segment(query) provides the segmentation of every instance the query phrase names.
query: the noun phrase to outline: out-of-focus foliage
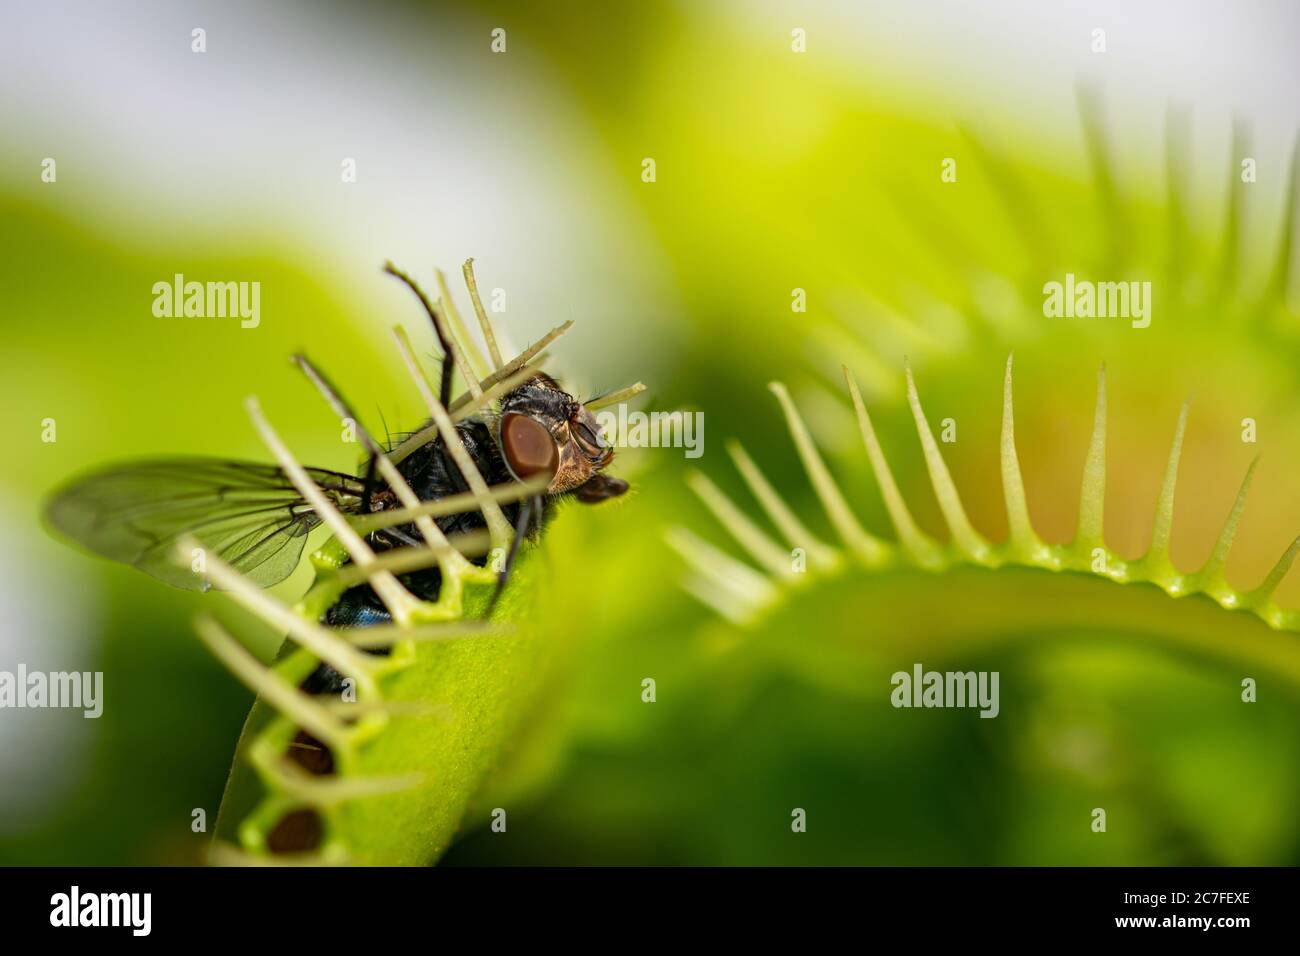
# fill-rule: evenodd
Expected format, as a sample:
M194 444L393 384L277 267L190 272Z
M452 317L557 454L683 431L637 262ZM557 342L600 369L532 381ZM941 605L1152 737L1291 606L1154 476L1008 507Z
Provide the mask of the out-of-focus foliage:
M1295 690L1118 630L1081 633L1021 615L1017 599L1047 576L1026 573L995 589L940 576L916 581L922 613L879 600L870 586L820 585L750 632L721 621L678 588L684 568L660 537L671 523L723 540L683 481L698 466L738 500L748 500L723 453L723 438L737 436L817 532L828 536L765 383L779 377L792 387L852 504L877 534L889 528L838 378L841 362L858 374L891 464L922 527L937 535L942 526L902 397L902 357L911 358L933 419L959 418L959 442L943 448L976 528L992 538L1006 533L997 470L998 388L1006 352L1016 349L1018 441L1034 523L1054 542L1072 534L1097 365L1109 363L1112 407L1107 537L1122 554L1142 551L1178 405L1196 391L1180 483L1173 560L1188 567L1204 559L1255 447L1240 443L1240 419L1260 420L1264 459L1228 572L1233 581L1256 581L1300 528L1300 502L1289 479L1300 457L1294 342L1281 315L1258 322L1223 304L1249 299L1272 260L1282 183L1261 183L1260 217L1242 238L1241 290L1220 298L1221 209L1195 209L1181 272L1206 279L1142 331L1101 323L1066 325L1041 316L1042 282L1108 267L1155 281L1162 297L1175 255L1169 201L1149 171L1120 170L1121 204L1087 166L1084 135L1039 143L1004 116L949 117L932 96L842 60L790 56L787 35L718 34L720 12L654 2L595 17L587 4L503 5L465 14L468 34L507 21L513 47L545 60L584 119L638 230L647 227L668 266L663 301L683 310L659 324L612 315L579 327L584 340L605 342L619 371L652 354L651 406L705 411L705 457L692 463L674 449L621 450L615 471L636 484L629 499L565 514L541 551L571 603L541 625L583 634L475 803L511 810L507 835L469 828L448 863L1297 863L1300 847L1294 816L1300 754ZM8 548L40 555L50 600L87 595L84 636L113 700L45 812L0 831L0 861L38 863L191 862L204 839L189 830L193 807L215 808L249 698L196 644L188 621L202 600L49 545L35 518L42 495L67 474L112 459L167 451L264 458L239 404L254 390L302 459L331 468L352 465L331 417L285 357L304 344L358 404L378 402L396 429L418 413L380 329L390 298L357 298L369 261L345 277L314 266L310 237L289 220L276 234L211 239L198 221L156 231L141 223L82 222L72 190L53 200L0 191L3 437L17 459L0 477L17 537ZM940 667L945 615L989 622L988 641L949 660L962 668L1002 671L1002 716L982 721L969 711L897 711L888 706L888 672L916 661ZM284 319L253 334L228 324L195 331L149 317L149 286L175 273L262 277ZM1239 703L1242 676L1260 680L1259 704ZM59 443L36 442L44 417L58 419ZM1089 811L1107 807L1109 833L1091 834ZM957 157L958 183L940 183L940 161ZM793 808L808 810L808 833L790 832ZM808 312L790 312L792 289L808 290ZM639 180L644 157L657 159L657 182ZM1152 592L1146 615L1160 618L1165 596ZM656 703L641 702L643 679L656 680ZM563 369L600 384L606 369ZM629 303L629 314L652 315L660 303ZM116 229L140 229L130 247L115 241ZM277 636L254 634L269 657Z

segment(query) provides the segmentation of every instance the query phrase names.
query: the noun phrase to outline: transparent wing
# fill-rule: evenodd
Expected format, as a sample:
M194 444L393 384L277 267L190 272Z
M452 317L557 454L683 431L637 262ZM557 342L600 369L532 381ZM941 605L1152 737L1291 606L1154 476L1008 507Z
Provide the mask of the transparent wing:
M287 578L298 565L309 533L321 520L276 465L197 458L178 458L129 464L96 472L59 490L47 505L47 519L56 530L100 555L136 567L173 586L192 590L204 587L202 577L176 559L176 541L188 534L198 539L208 550L264 588ZM354 476L310 467L307 472L339 509L345 513L358 511L364 484Z

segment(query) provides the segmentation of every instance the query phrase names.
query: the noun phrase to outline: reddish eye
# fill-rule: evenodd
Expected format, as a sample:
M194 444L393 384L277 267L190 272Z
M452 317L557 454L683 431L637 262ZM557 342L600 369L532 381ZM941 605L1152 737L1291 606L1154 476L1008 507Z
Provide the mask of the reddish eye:
M501 420L501 447L508 466L518 479L525 480L540 475L553 477L559 466L559 451L549 432L543 425L526 415L517 413L507 413Z
M602 436L580 421L573 421L572 428L578 441L589 459L593 461L599 461L606 456L607 448Z

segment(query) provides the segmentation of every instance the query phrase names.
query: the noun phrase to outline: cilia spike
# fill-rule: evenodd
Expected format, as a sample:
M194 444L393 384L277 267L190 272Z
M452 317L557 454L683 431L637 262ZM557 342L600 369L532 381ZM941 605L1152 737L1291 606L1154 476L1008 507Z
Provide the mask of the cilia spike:
M905 370L907 396L933 488L950 531L949 543L936 543L917 527L889 468L857 384L847 367L844 374L871 468L896 535L896 542L877 538L861 526L821 458L791 396L783 385L773 384L799 456L832 524L845 544L845 555L816 540L739 446L732 446L733 456L752 492L792 549L779 564L778 545L708 480L696 475L690 483L721 522L764 568L766 576L676 528L669 539L698 574L686 583L690 591L731 619L745 622L780 600L783 586L806 581L811 573L833 571L851 558L871 570L911 567L936 572L964 565L991 567L1013 566L1085 573L1122 583L1151 582L1175 597L1202 593L1225 608L1247 610L1278 630L1300 630L1300 611L1280 609L1274 601L1274 592L1300 552L1300 538L1294 542L1257 589L1243 592L1232 588L1224 578L1224 568L1245 504L1258 459L1250 465L1212 553L1199 571L1183 574L1171 564L1168 549L1174 516L1175 487L1189 407L1185 402L1180 412L1158 500L1151 544L1145 557L1128 562L1106 548L1103 535L1106 476L1106 394L1104 365L1099 373L1093 429L1083 470L1077 535L1069 545L1045 544L1032 526L1015 443L1012 362L1008 357L1004 378L1000 465L1010 535L1003 544L988 543L970 525L957 490L923 412L910 367ZM790 567L807 557L809 574L789 574ZM760 586L753 578L759 576L771 586Z

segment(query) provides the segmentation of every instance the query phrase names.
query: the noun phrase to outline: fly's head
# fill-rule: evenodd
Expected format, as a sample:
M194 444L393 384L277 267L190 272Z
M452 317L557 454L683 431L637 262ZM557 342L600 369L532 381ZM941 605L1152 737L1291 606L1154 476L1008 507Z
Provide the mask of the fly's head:
M507 395L502 401L498 438L505 461L516 478L523 480L549 474L548 495L573 493L581 502L593 503L621 495L629 489L626 482L602 473L614 457L613 449L605 442L600 427L591 411L547 376L540 374Z

